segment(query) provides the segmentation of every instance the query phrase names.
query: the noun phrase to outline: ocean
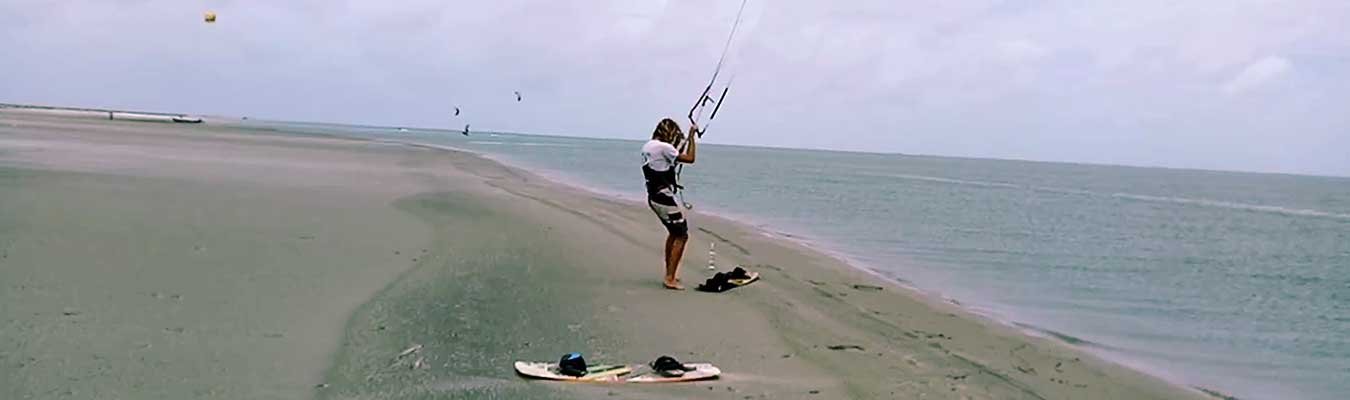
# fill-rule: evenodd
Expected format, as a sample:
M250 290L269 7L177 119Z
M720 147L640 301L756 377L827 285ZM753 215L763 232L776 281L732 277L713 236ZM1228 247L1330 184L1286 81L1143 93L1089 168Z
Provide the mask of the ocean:
M686 199L696 205L691 221L697 227L698 212L722 215L829 252L857 266L916 289L956 301L974 311L1037 334L1068 340L1107 358L1176 382L1212 389L1244 399L1344 399L1350 391L1350 267L1350 178L1323 177L711 145L700 145L698 164L685 168ZM638 140L613 140L479 132L466 138L457 132L311 124L252 122L282 130L409 141L465 149L596 192L635 200L643 198Z

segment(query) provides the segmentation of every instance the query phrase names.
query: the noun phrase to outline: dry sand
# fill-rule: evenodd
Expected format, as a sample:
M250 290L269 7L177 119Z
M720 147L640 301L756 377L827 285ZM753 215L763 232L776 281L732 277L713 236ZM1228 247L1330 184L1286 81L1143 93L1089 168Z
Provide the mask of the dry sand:
M419 146L291 135L222 126L142 123L0 110L0 398L393 398L1052 399L1185 399L1205 396L1094 358L1080 349L983 320L947 303L929 300L792 243L769 237L743 225L698 214L683 277L689 287L706 277L706 248L716 241L719 265L744 264L764 274L760 283L721 294L667 291L659 286L662 229L644 205L602 198L473 155ZM516 359L549 360L579 350L593 361L644 362L666 353L688 361L713 361L726 372L721 380L677 385L587 385L524 381L509 366ZM404 358L395 356L413 345L422 346Z

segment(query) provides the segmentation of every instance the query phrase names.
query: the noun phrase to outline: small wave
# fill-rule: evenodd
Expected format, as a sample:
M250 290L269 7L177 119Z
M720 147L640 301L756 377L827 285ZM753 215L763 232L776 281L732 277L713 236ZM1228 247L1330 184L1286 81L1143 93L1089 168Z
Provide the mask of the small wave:
M1294 208L1205 199L1148 195L1118 192L1114 193L1105 193L1079 189L1057 187L1022 185L1000 182L955 179L933 176L898 174L888 174L884 176L902 179L965 186L1007 189L1020 189L1051 193L1103 197L1110 197L1131 200L1218 208L1292 216L1350 220L1350 214L1318 210Z
M897 174L888 174L884 176L903 179L930 182L969 186L1000 188L1026 188L1026 186L1000 182L980 181L964 180L931 176L919 175Z
M1050 337L1071 345L1087 347L1092 347L1106 349L1112 349L1112 347L1075 336L1025 323L1013 322L1015 326L1032 332L1038 334Z
M519 146L542 147L577 147L576 145L555 143L537 142L517 142L495 141L470 141L469 144L490 145L512 145Z
M1090 196L1103 194L1086 190L1057 187L1025 185L1002 182L970 180L966 180L923 175L889 174L884 176L909 180L965 186L1007 189L1018 189L1061 194L1085 195Z
M1248 278L1260 281L1274 281L1283 282L1295 286L1302 286L1313 285L1323 283L1325 279L1315 276L1301 276L1292 274L1280 273L1253 273L1245 275Z
M1112 197L1132 200L1189 205L1220 208L1294 216L1329 218L1346 220L1350 220L1350 214L1338 213L1318 210L1281 207L1202 199L1144 195L1125 193L1112 193Z
M1214 398L1222 400L1239 400L1239 398L1224 393L1219 391L1200 386L1193 386L1191 387L1205 394Z
M578 147L575 145L555 143L530 142L521 142L517 145L526 146L533 146L556 147Z

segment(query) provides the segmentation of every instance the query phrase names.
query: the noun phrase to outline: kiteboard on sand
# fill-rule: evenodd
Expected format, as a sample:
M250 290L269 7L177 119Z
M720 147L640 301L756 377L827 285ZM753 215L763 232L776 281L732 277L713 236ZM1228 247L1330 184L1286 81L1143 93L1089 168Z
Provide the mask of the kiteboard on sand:
M564 375L561 371L558 363L516 361L514 365L515 369L518 373L527 377L550 380L571 381L611 382L618 380L620 376L628 374L634 371L631 367L623 365L603 365L587 366L585 374L580 376Z
M518 361L513 365L518 374L530 378L562 381L608 383L662 383L696 381L717 378L721 372L719 368L707 363L693 363L683 364L668 357L660 358L649 366L603 365L585 365L584 360L579 364L572 361L581 357L570 358L566 355L561 362L570 364L567 368L558 363ZM646 372L630 376L636 369L644 369Z
M635 376L627 379L626 382L633 383L655 383L682 382L704 380L717 378L721 372L719 368L709 363L688 363L683 365L689 369L678 376L668 376L662 372L653 371Z

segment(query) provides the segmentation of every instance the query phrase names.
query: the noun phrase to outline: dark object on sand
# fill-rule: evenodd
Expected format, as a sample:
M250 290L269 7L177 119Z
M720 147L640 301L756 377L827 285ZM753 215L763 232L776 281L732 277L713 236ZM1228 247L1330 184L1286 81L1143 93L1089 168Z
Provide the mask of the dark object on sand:
M587 365L583 356L579 353L573 352L562 356L558 364L560 373L567 376L580 377L587 374Z
M621 382L620 377L633 372L633 369L625 365L587 365L585 370L581 370L578 377L575 364L570 367L567 373L563 373L562 367L554 362L540 362L516 361L516 373L529 378L539 378L539 380L591 382ZM566 361L568 356L576 353L564 355L560 361Z
M838 351L846 350L850 350L865 351L864 347L857 345L831 345L827 347L828 349Z
M759 279L759 273L751 272L737 266L734 270L728 273L718 272L712 277L707 279L704 283L699 285L696 290L707 292L718 293L753 283Z
M687 372L697 370L695 368L684 365L674 358L670 356L662 356L659 357L648 365L658 374L667 377L682 377Z

